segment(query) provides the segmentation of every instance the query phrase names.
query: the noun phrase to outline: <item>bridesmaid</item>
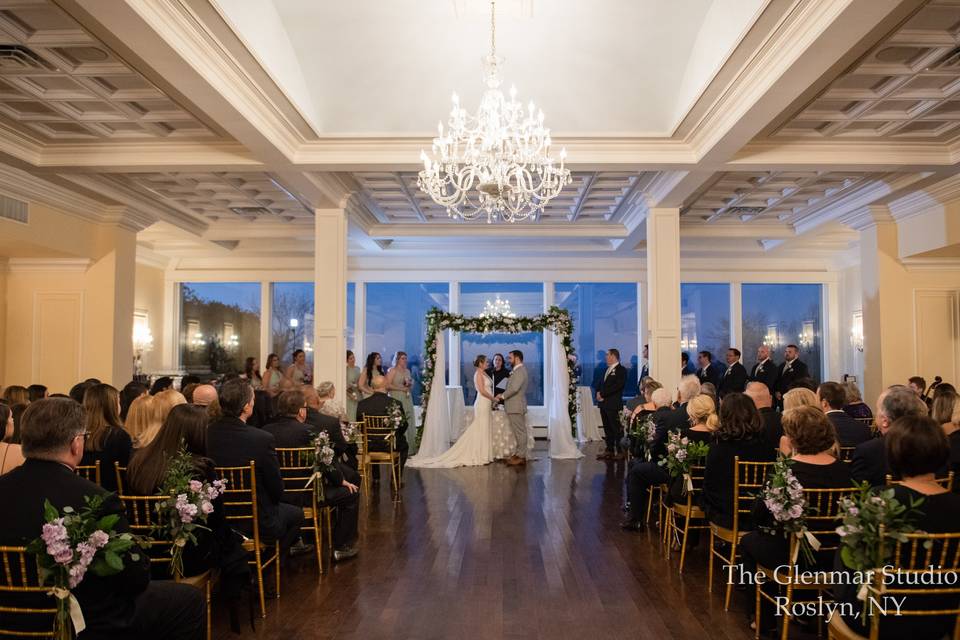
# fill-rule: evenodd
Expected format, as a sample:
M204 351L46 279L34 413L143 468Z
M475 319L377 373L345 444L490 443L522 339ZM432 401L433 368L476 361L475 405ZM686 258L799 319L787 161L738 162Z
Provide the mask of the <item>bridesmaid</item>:
M356 364L356 356L351 350L347 350L346 355L346 381L347 387L346 394L346 411L348 420L352 422L356 421L357 408L357 404L360 398L359 380L361 375L361 369Z
M368 355L362 372L358 384L364 399L374 394L373 386L375 380L384 376L381 355L377 352L373 352Z
M266 368L263 374L262 385L262 389L270 394L271 397L278 395L281 390L281 383L284 377L283 373L280 369L280 360L278 354L272 353L267 357Z
M386 378L388 393L391 397L399 401L403 408L408 424L413 424L415 416L412 396L413 378L407 366L408 362L408 357L405 351L397 351L394 356L392 366L388 372ZM415 451L411 450L410 455L414 455Z
M297 349L292 354L293 360L292 364L288 367L285 373L285 377L292 382L293 388L298 388L304 384L311 384L311 376L308 368L306 364L306 356L303 349Z

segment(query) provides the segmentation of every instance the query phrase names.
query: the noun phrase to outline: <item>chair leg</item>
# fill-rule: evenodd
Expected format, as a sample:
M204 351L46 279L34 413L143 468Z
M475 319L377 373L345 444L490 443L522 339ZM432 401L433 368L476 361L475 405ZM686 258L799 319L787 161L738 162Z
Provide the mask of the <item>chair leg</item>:
M332 533L332 508L327 507L324 515L327 537L329 544L329 556L332 561L334 553L334 545Z
M644 523L648 523L650 521L650 517L652 509L653 501L653 486L649 486L647 492L648 496L646 512Z
M689 514L685 519L683 532L682 536L680 561L679 570L679 574L682 574L684 566L687 547L689 529L690 525L690 519Z
M755 613L754 620L755 630L754 636L756 640L759 640L761 631L761 585L758 581L755 585Z
M789 635L790 612L789 614L790 604L792 602L793 590L789 580L785 590L785 609L782 618L781 640L787 640Z
M275 544L275 551L276 555L275 560L275 575L276 599L280 598L281 571L280 550L280 545L278 540Z
M714 566L714 533L712 527L710 531L708 555L708 592L712 594Z
M728 581L725 591L724 610L728 612L732 593L732 581ZM731 543L731 553L729 561L730 566L736 564L737 554L737 547L736 534L735 537L734 542Z
M322 549L323 545L323 531L321 526L321 522L317 512L319 507L313 510L313 526L315 549L317 560L319 577L323 575L324 571L322 557L323 553Z
M258 588L261 614L261 618L266 618L265 605L265 590L263 580L263 569L261 564L259 550L257 550L255 554L257 579L257 584Z
M206 611L206 640L212 640L212 621L211 604L212 578L208 578L205 587Z

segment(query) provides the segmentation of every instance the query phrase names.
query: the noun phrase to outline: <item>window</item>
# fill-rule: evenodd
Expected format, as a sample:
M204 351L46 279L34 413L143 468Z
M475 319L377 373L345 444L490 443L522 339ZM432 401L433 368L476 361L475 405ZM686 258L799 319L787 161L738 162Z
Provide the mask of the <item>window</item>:
M571 313L574 328L573 345L577 354L581 385L598 387L606 370L605 353L608 348L617 348L620 352L622 364L628 368L627 386L624 391L625 396L632 397L638 394L638 375L640 368L638 348L638 312L637 285L633 283L556 283L555 288L555 304Z
M314 329L314 284L310 282L279 282L272 285L271 351L279 355L282 368L291 364L293 351L300 349L305 351L308 370L312 370L313 362L313 351L312 344Z
M355 346L355 319L356 313L355 305L356 293L356 284L348 281L346 293L346 311L347 315L346 324L346 350L354 350Z
M767 344L773 350L772 359L779 363L783 361L783 349L789 344L796 344L800 349L800 360L807 364L811 376L817 380L822 379L822 315L821 300L822 286L818 284L743 284L742 289L743 319L743 344L744 360L749 368L756 360L756 349L762 344Z
M438 307L445 310L449 310L449 285L445 283L419 284L415 283L367 283L366 288L366 316L365 347L368 352L377 352L381 354L385 371L389 368L394 352L401 350L407 352L410 370L414 380L413 401L418 405L421 393L421 370L423 363L424 337L426 333L425 314L431 307ZM358 365L362 367L367 354L357 354Z
M461 347L460 385L464 388L465 401L469 405L475 401L476 393L472 379L474 370L473 361L478 354L486 354L491 360L495 353L502 353L505 357L509 351L517 349L523 352L529 378L527 393L528 405L539 406L544 404L543 382L544 378L544 339L541 333L500 334L482 334L465 333L460 335ZM466 316L476 316L483 312L488 302L495 303L498 296L504 304L508 302L513 313L519 316L539 315L544 312L543 283L461 283L460 288L460 312Z
M211 373L216 374L233 373L242 369L244 360L248 356L258 356L260 348L260 283L181 283L180 287L181 313L180 350L182 367L190 373Z
M730 346L730 293L729 284L723 283L712 284L694 283L683 283L681 287L681 351L690 353L690 364L696 367L698 351L710 351L714 362L724 363L726 351Z

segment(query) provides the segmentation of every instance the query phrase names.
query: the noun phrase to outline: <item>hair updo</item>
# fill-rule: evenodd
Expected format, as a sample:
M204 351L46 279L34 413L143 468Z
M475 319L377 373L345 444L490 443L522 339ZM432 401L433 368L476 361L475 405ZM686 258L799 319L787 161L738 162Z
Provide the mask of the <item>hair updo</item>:
M480 367L487 359L488 358L484 355L477 355L473 363L474 367Z

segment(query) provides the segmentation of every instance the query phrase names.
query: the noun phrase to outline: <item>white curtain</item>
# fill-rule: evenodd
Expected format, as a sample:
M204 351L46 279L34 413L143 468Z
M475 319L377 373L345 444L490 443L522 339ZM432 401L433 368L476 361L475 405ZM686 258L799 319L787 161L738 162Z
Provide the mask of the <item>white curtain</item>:
M566 354L559 336L552 331L548 331L547 336L550 347L551 379L547 389L549 456L556 459L575 459L583 457L572 435L571 422L568 410L569 378Z
M427 409L420 447L416 456L411 459L436 457L446 452L450 445L451 436L450 429L451 422L446 394L445 373L446 360L443 331L438 331L436 338L434 372L430 392L430 399Z

